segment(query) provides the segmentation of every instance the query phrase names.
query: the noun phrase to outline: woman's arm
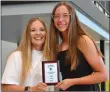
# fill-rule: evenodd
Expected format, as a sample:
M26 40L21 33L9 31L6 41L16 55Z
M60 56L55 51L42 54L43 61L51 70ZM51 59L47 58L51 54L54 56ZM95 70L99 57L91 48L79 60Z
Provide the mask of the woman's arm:
M79 49L81 50L90 66L93 68L94 72L95 73L90 74L90 75L79 78L75 81L78 81L75 83L80 84L90 84L99 83L107 80L108 78L108 73L105 65L104 64L102 57L99 55L95 46L91 39L87 36L82 36L84 37L80 39L79 44Z
M7 92L7 91L11 92L11 91L15 92L16 91L23 92L25 88L24 86L20 86L12 84L3 84L1 85L1 89L3 92Z
M17 52L13 52L9 57L7 60L7 62L2 78L2 91L5 92L9 91L10 92L15 91L13 92L19 91L20 92L24 91L25 87L26 86L19 86L20 84L20 78L19 73L21 68L20 57L19 58L20 55L19 54L21 53ZM35 91L39 91L40 89L40 91L44 90L42 91L46 90L47 85L44 83L40 83L34 86L32 86L31 85L30 90ZM17 56L17 60L16 58Z
M12 84L3 84L2 83L1 88L3 92L9 92L7 91L12 92L10 91L17 92L24 92L25 90L25 86L21 86ZM30 86L29 92L30 91L46 91L47 89L47 85L44 83L40 83L34 86Z
M99 55L94 44L91 39L87 36L82 36L84 37L80 38L78 45L78 47L81 51L85 57L89 65L93 68L94 72L94 73L91 74L83 77L70 79L66 79L56 85L57 88L60 88L64 90L73 85L85 85L99 83L107 80L108 78L108 73L104 64L103 61L102 57Z

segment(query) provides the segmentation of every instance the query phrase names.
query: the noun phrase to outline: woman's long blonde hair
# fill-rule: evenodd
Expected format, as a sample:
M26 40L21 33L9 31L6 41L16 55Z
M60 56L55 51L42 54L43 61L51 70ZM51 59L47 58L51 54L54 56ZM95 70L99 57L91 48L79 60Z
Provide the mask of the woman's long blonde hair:
M70 22L68 28L68 32L69 46L69 50L67 55L68 55L66 58L69 64L70 63L71 65L71 70L75 69L78 63L78 52L77 50L78 46L78 41L80 37L81 39L82 35L86 35L88 36L86 32L84 32L84 30L81 25L81 23L80 23L78 18L75 12L74 8L73 8L66 2L61 2L59 3L55 6L53 10L52 15L53 16L55 12L58 7L63 5L64 6L68 9L70 16L71 14L70 18ZM50 35L49 33L49 39L53 39L51 40L49 40L50 47L49 45L49 47L51 51L51 56L52 58L56 58L57 56L55 55L58 55L58 49L59 41L59 37L63 38L61 36L61 34L55 26L54 23L53 17L51 17L50 32L49 31ZM98 54L102 56L101 52L100 52L96 46L95 42L90 38L93 42L97 50ZM68 60L68 56L70 59L71 60Z
M17 49L15 50L17 51L21 51L22 59L22 66L21 79L21 83L22 85L26 77L28 72L29 72L31 66L32 54L32 49L31 44L32 46L31 41L30 33L31 29L30 28L32 23L37 20L39 20L43 25L46 31L46 38L43 48L42 52L43 50L43 54L44 58L47 58L45 59L50 60L50 56L48 48L48 41L47 37L48 39L47 34L47 29L45 24L41 19L37 18L32 18L32 20L31 18L27 24L26 28L23 34L22 39Z

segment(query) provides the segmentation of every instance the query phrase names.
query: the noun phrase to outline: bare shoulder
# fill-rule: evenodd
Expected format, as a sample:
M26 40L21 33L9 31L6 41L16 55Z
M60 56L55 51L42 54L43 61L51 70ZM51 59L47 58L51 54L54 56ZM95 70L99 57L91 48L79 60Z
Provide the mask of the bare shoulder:
M83 54L87 60L89 62L100 61L98 59L102 58L101 57L98 52L98 48L96 46L94 41L93 43L93 40L89 37L85 35L84 35L79 39L78 46L78 47Z
M90 51L88 52L95 51L96 51L96 47L95 44L91 38L86 35L83 35L83 36L79 38L78 45L79 49L83 52L87 52Z
M93 42L90 37L86 36L88 35L83 35L83 36L79 38L79 40L78 44L82 46L85 45L88 45L93 43ZM82 44L83 44L84 45L82 45Z

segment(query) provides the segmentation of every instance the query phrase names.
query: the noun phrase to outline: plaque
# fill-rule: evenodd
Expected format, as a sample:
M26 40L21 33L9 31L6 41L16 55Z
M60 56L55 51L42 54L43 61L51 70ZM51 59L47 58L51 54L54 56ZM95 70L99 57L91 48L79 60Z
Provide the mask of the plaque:
M56 61L42 61L42 72L43 82L47 84L48 85L54 85L58 83L59 81L59 73L58 62Z

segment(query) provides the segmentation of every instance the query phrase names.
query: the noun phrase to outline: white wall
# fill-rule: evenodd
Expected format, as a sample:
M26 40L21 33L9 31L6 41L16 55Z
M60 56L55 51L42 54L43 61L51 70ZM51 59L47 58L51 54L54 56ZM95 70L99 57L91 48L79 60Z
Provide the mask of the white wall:
M10 53L17 48L17 44L15 43L13 43L5 41L1 41L2 43L1 47L2 45L2 50L1 57L2 57L1 61L2 59L1 64L2 66L1 67L2 71L1 69L1 75L2 75L5 67L7 58Z
M110 75L110 71L109 68L110 70L109 61L110 63L109 54L109 43L106 43L105 41L105 63L109 72Z

